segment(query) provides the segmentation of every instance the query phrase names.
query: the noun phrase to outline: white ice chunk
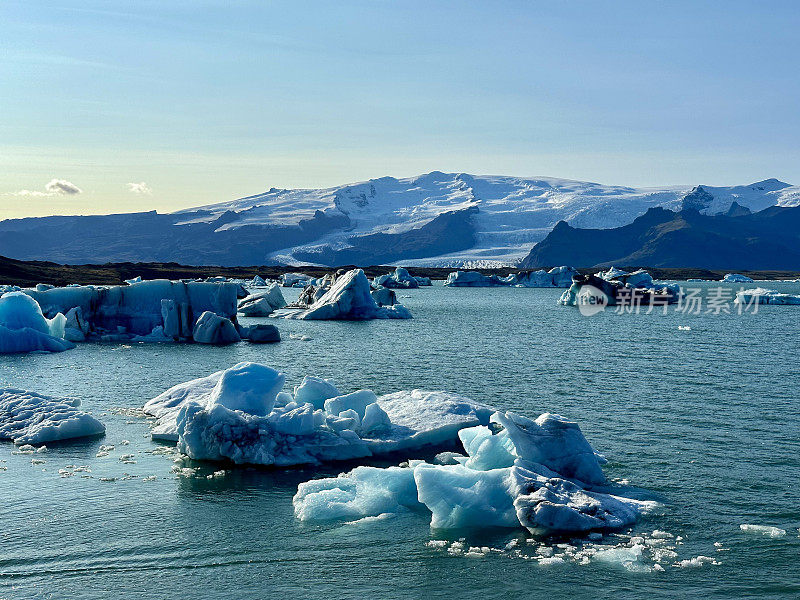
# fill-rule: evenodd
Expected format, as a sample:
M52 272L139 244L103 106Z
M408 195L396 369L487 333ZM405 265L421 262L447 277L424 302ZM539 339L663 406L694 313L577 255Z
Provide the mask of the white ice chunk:
M745 532L750 533L767 536L772 538L783 537L787 534L786 530L777 527L771 526L752 524L741 524L740 529Z
M249 414L262 416L270 413L275 405L277 395L281 390L284 384L285 378L284 374L264 365L250 362L242 362L224 371L209 396L207 404L208 409L219 404L231 410L238 410Z
M360 390L346 395L342 395L324 400L324 410L328 413L335 416L349 409L353 410L358 414L359 419L363 419L367 406L378 401L377 396L370 390Z
M309 403L313 404L315 408L323 408L326 400L341 395L331 379L324 379L312 376L305 376L300 385L294 388L294 392L295 400L299 403Z

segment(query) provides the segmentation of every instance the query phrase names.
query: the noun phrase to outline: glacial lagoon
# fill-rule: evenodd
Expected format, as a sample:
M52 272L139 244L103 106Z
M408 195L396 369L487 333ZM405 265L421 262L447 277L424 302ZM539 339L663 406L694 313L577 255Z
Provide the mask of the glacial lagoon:
M438 285L397 293L414 318L406 321L324 322L241 318L243 324L266 322L278 325L284 341L267 345L133 344L87 343L62 354L0 355L0 385L77 399L107 426L105 437L48 445L47 452L23 453L9 442L0 442L0 597L65 598L457 597L502 598L541 594L591 598L720 596L795 597L800 593L798 459L800 452L800 308L789 306L759 306L756 313L685 314L670 308L667 314L618 314L611 308L587 318L574 308L558 306L559 289L448 288ZM354 523L308 524L295 519L292 500L300 482L345 471L353 466L337 464L281 471L203 463L177 463L173 446L152 441L142 405L171 386L242 362L262 362L286 373L288 389L309 374L332 378L343 393L367 387L379 394L414 388L451 391L500 408L534 417L546 411L577 420L590 443L610 461L604 468L609 479L631 486L661 505L631 528L593 542L571 538L534 538L521 530L431 531L428 516L412 512ZM639 560L619 552L585 560L587 548L645 547ZM768 283L771 289L800 294L800 283ZM719 283L691 283L693 287L716 288ZM743 528L743 523L779 529Z

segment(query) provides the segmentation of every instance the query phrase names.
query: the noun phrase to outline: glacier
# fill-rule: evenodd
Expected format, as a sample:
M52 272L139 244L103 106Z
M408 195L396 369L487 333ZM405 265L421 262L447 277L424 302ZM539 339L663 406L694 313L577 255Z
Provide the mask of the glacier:
M6 388L0 390L0 439L10 439L15 444L39 444L76 438L103 435L106 426L86 412L79 410L80 401L76 400L49 397L30 391Z

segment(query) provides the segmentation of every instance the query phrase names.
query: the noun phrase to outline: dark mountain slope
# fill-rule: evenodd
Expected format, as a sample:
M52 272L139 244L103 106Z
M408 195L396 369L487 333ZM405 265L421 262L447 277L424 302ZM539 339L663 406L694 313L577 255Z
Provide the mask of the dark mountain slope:
M800 268L800 207L771 207L755 213L738 210L734 207L730 214L708 216L691 209L685 209L678 213L660 208L653 208L630 224L619 228L600 230L574 228L561 221L544 240L535 246L521 264L522 268L535 268L557 264L569 264L577 267L604 266L613 264L644 265L655 267L690 267L714 269L764 269L791 270Z

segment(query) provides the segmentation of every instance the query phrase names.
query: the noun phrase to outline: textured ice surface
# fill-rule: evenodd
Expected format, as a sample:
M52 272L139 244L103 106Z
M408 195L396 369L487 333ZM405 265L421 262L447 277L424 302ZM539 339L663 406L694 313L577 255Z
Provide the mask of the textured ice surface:
M88 413L79 410L80 401L48 397L29 391L10 389L0 389L0 439L10 439L16 444L35 444L103 434L105 430L104 425Z

